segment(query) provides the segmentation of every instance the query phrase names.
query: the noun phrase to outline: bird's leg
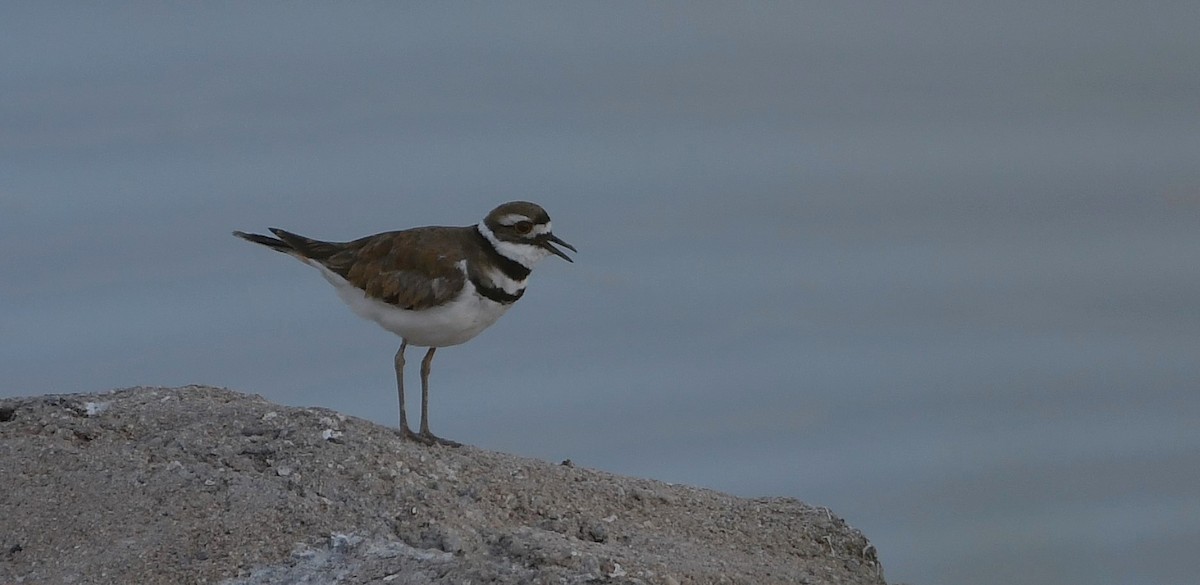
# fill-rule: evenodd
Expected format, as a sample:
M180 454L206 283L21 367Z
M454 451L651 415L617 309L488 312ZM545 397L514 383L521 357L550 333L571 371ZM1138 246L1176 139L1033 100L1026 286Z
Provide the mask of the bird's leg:
M430 347L422 361L420 370L422 387L421 419L420 426L420 433L425 436L432 437L429 427L428 420L428 378L431 368L432 359L437 348L435 347Z
M403 438L411 439L415 437L415 433L412 432L407 423L403 373L405 362L404 353L407 346L407 340L403 340L394 360L399 402L400 433Z
M429 428L428 419L429 388L428 381L432 359L437 348L435 347L430 347L421 364L422 399L421 424L419 436L430 443L436 443L449 446L460 446L460 443L441 438L433 435Z

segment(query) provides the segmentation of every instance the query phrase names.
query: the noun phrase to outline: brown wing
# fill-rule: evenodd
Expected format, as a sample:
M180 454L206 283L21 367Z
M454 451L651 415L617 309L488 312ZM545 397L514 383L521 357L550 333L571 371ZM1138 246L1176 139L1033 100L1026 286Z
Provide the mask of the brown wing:
M453 299L465 285L466 277L456 264L464 258L460 242L459 228L436 227L382 233L345 243L320 242L273 229L277 235L306 257L317 261L373 297L405 309L421 309L443 304Z

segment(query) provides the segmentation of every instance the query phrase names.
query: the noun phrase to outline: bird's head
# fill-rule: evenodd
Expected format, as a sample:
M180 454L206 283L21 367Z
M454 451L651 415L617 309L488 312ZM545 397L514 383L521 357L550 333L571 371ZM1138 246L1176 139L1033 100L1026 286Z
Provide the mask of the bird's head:
M523 201L515 201L502 204L490 212L480 225L480 232L490 239L499 253L516 261L529 268L538 261L552 253L570 262L574 262L558 245L577 253L574 247L553 234L550 219L546 211L537 204Z

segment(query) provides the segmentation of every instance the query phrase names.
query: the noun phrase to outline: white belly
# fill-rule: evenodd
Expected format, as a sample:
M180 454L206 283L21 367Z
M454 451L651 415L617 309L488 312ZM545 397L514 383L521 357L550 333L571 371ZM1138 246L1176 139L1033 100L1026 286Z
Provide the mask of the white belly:
M497 303L478 294L469 282L455 299L443 305L418 311L408 310L368 297L364 291L354 286L338 275L315 262L308 262L320 270L322 274L336 289L339 296L357 315L377 323L385 329L400 336L412 345L430 347L445 347L463 343L471 339L498 320L510 306Z

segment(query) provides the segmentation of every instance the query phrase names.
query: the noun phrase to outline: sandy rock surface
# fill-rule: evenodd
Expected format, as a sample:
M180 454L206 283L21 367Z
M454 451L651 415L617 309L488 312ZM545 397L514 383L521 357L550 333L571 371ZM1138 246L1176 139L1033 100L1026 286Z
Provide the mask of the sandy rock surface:
M884 584L875 553L864 536L828 511L790 499L744 499L708 490L629 477L465 447L428 447L400 440L392 429L323 409L286 407L223 389L191 386L180 388L138 388L97 394L61 395L0 400L0 583L119 583L164 584L370 583L408 585L435 583L743 583Z

